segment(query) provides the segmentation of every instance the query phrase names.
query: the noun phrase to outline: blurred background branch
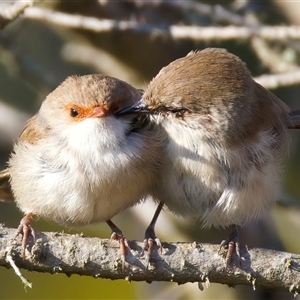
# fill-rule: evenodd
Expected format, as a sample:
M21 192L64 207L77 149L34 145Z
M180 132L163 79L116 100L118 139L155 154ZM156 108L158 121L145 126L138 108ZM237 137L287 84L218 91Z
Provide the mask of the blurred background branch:
M4 166L13 145L28 118L36 112L45 96L69 75L76 74L102 73L122 79L139 88L144 88L163 66L193 50L209 47L222 47L239 56L248 66L256 80L271 90L293 109L300 108L300 76L299 72L300 50L300 1L256 1L252 0L210 1L108 1L104 0L76 1L11 1L0 1L0 76L1 80L0 95L0 166ZM232 290L226 286L213 284L210 288L200 292L197 284L176 285L171 283L154 282L150 285L122 281L114 282L75 276L70 278L60 275L51 276L33 273L28 275L33 283L33 289L24 294L22 285L11 270L0 268L0 299L23 298L21 299L44 298L46 285L49 298L155 299L293 299L293 295L258 287L254 293L252 287L240 286ZM300 254L299 232L300 228L300 184L299 132L290 130L291 142L290 156L286 161L286 171L282 186L283 192L278 205L261 220L244 227L241 232L241 243L254 247L262 247ZM157 234L164 241L198 241L218 244L228 233L224 230L201 230L199 224L180 219L165 210L158 221ZM129 239L141 239L155 209L154 204L150 201L118 215L115 220ZM107 237L111 234L103 225L74 229L67 229L43 220L37 220L33 225L38 231L59 231L63 229L76 233L83 231L85 235ZM0 221L11 227L17 227L21 216L14 204L0 203Z
M25 1L10 1L6 7L2 7L2 9L0 12L0 29L4 28L7 25L11 22L15 20L19 15L23 13L26 8L32 5L33 5L34 1L27 0Z

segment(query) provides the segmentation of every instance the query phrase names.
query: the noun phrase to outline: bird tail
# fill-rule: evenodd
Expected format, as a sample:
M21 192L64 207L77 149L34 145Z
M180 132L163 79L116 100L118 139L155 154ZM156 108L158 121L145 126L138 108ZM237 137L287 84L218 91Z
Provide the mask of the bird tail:
M14 200L9 181L10 177L8 168L4 170L0 171L0 201L12 201Z
M287 127L290 129L300 129L300 109L292 111L289 114L289 124L287 124Z

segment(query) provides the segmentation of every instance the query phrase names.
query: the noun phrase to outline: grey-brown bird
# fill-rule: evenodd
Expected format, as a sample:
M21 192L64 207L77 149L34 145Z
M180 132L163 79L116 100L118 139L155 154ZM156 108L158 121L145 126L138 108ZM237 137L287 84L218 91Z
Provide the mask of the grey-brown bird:
M200 221L203 227L221 227L232 226L233 230L228 239L222 241L222 246L229 247L226 264L230 262L233 249L239 254L238 232L237 227L259 217L274 204L278 197L282 171L282 163L288 148L287 128L299 128L299 114L289 115L289 109L279 98L254 81L245 64L236 56L223 49L210 48L197 52L191 52L185 57L177 59L161 70L148 86L139 104L127 109L127 113L150 112L152 121L165 135L168 141L166 148L167 154L153 196L168 207L174 214ZM161 204L156 213L157 218L162 206ZM153 226L151 235L155 237Z
M37 114L28 121L8 161L8 168L0 173L0 197L6 199L10 198L10 188L18 206L25 215L17 231L23 234L23 246L24 252L28 234L34 234L29 222L32 215L42 217L67 225L82 225L106 221L113 231L112 237L120 240L123 257L125 253L123 233L109 220L114 216L127 208L140 202L147 194L152 193L153 183L158 175L162 160L161 132L149 122L148 116L121 115L120 111L138 101L141 96L141 91L122 81L111 77L100 75L70 76L51 93L46 98Z

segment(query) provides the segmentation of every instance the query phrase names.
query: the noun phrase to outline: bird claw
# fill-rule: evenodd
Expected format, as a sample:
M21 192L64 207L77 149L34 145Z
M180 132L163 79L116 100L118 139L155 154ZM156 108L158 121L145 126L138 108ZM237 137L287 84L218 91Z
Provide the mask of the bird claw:
M160 239L156 237L155 230L155 225L160 213L163 208L164 204L160 202L148 227L145 232L145 235L143 243L144 244L141 255L139 256L143 256L146 252L149 259L150 260L154 260L153 255L152 255L154 251L155 246L157 246L160 250L160 254L162 254L162 245Z
M157 238L153 238L149 237L150 238L145 237L143 243L144 244L143 251L147 252L150 256L155 246L155 244L160 251L160 254L162 254L162 247L160 239L156 237Z
M233 256L234 251L239 259L237 260L239 265L241 264L240 247L239 239L239 235L237 227L235 226L232 231L228 237L228 238L223 240L220 245L219 252L220 252L222 248L226 249L227 250L226 259L226 267L229 267L231 262L232 262Z
M30 220L32 216L32 213L28 213L22 218L19 225L17 229L17 233L15 237L16 239L21 233L22 237L22 256L23 262L25 259L25 251L29 236L31 235L33 238L33 243L34 245L36 241L36 237L35 232L31 225L30 224Z
M145 233L145 237L143 243L143 247L142 252L140 256L142 256L146 253L149 259L150 260L154 260L153 255L153 251L154 253L155 246L160 250L160 254L162 254L162 245L160 239L156 237L154 229L152 226L149 226L146 231Z
M121 257L122 265L122 272L125 273L125 266L126 258L125 260L126 255L126 251L127 247L129 250L130 248L128 244L127 240L124 235L123 235L121 231L119 232L112 232L111 237L112 240L115 240L119 242L120 248Z
M111 239L119 242L121 256L122 266L122 272L124 275L125 271L126 253L126 249L128 249L130 250L127 240L120 229L110 220L108 220L107 223L112 230Z

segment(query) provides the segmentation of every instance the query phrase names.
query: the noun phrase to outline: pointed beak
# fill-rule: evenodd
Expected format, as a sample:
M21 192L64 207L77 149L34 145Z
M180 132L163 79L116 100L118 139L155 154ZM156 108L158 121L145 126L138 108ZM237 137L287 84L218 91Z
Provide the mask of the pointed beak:
M97 118L102 117L107 115L107 111L104 107L100 106L98 106L94 108L91 113L88 117L93 118Z
M116 114L118 116L128 115L137 114L146 114L150 112L146 105L143 101L143 99L140 100L134 104L123 109Z

